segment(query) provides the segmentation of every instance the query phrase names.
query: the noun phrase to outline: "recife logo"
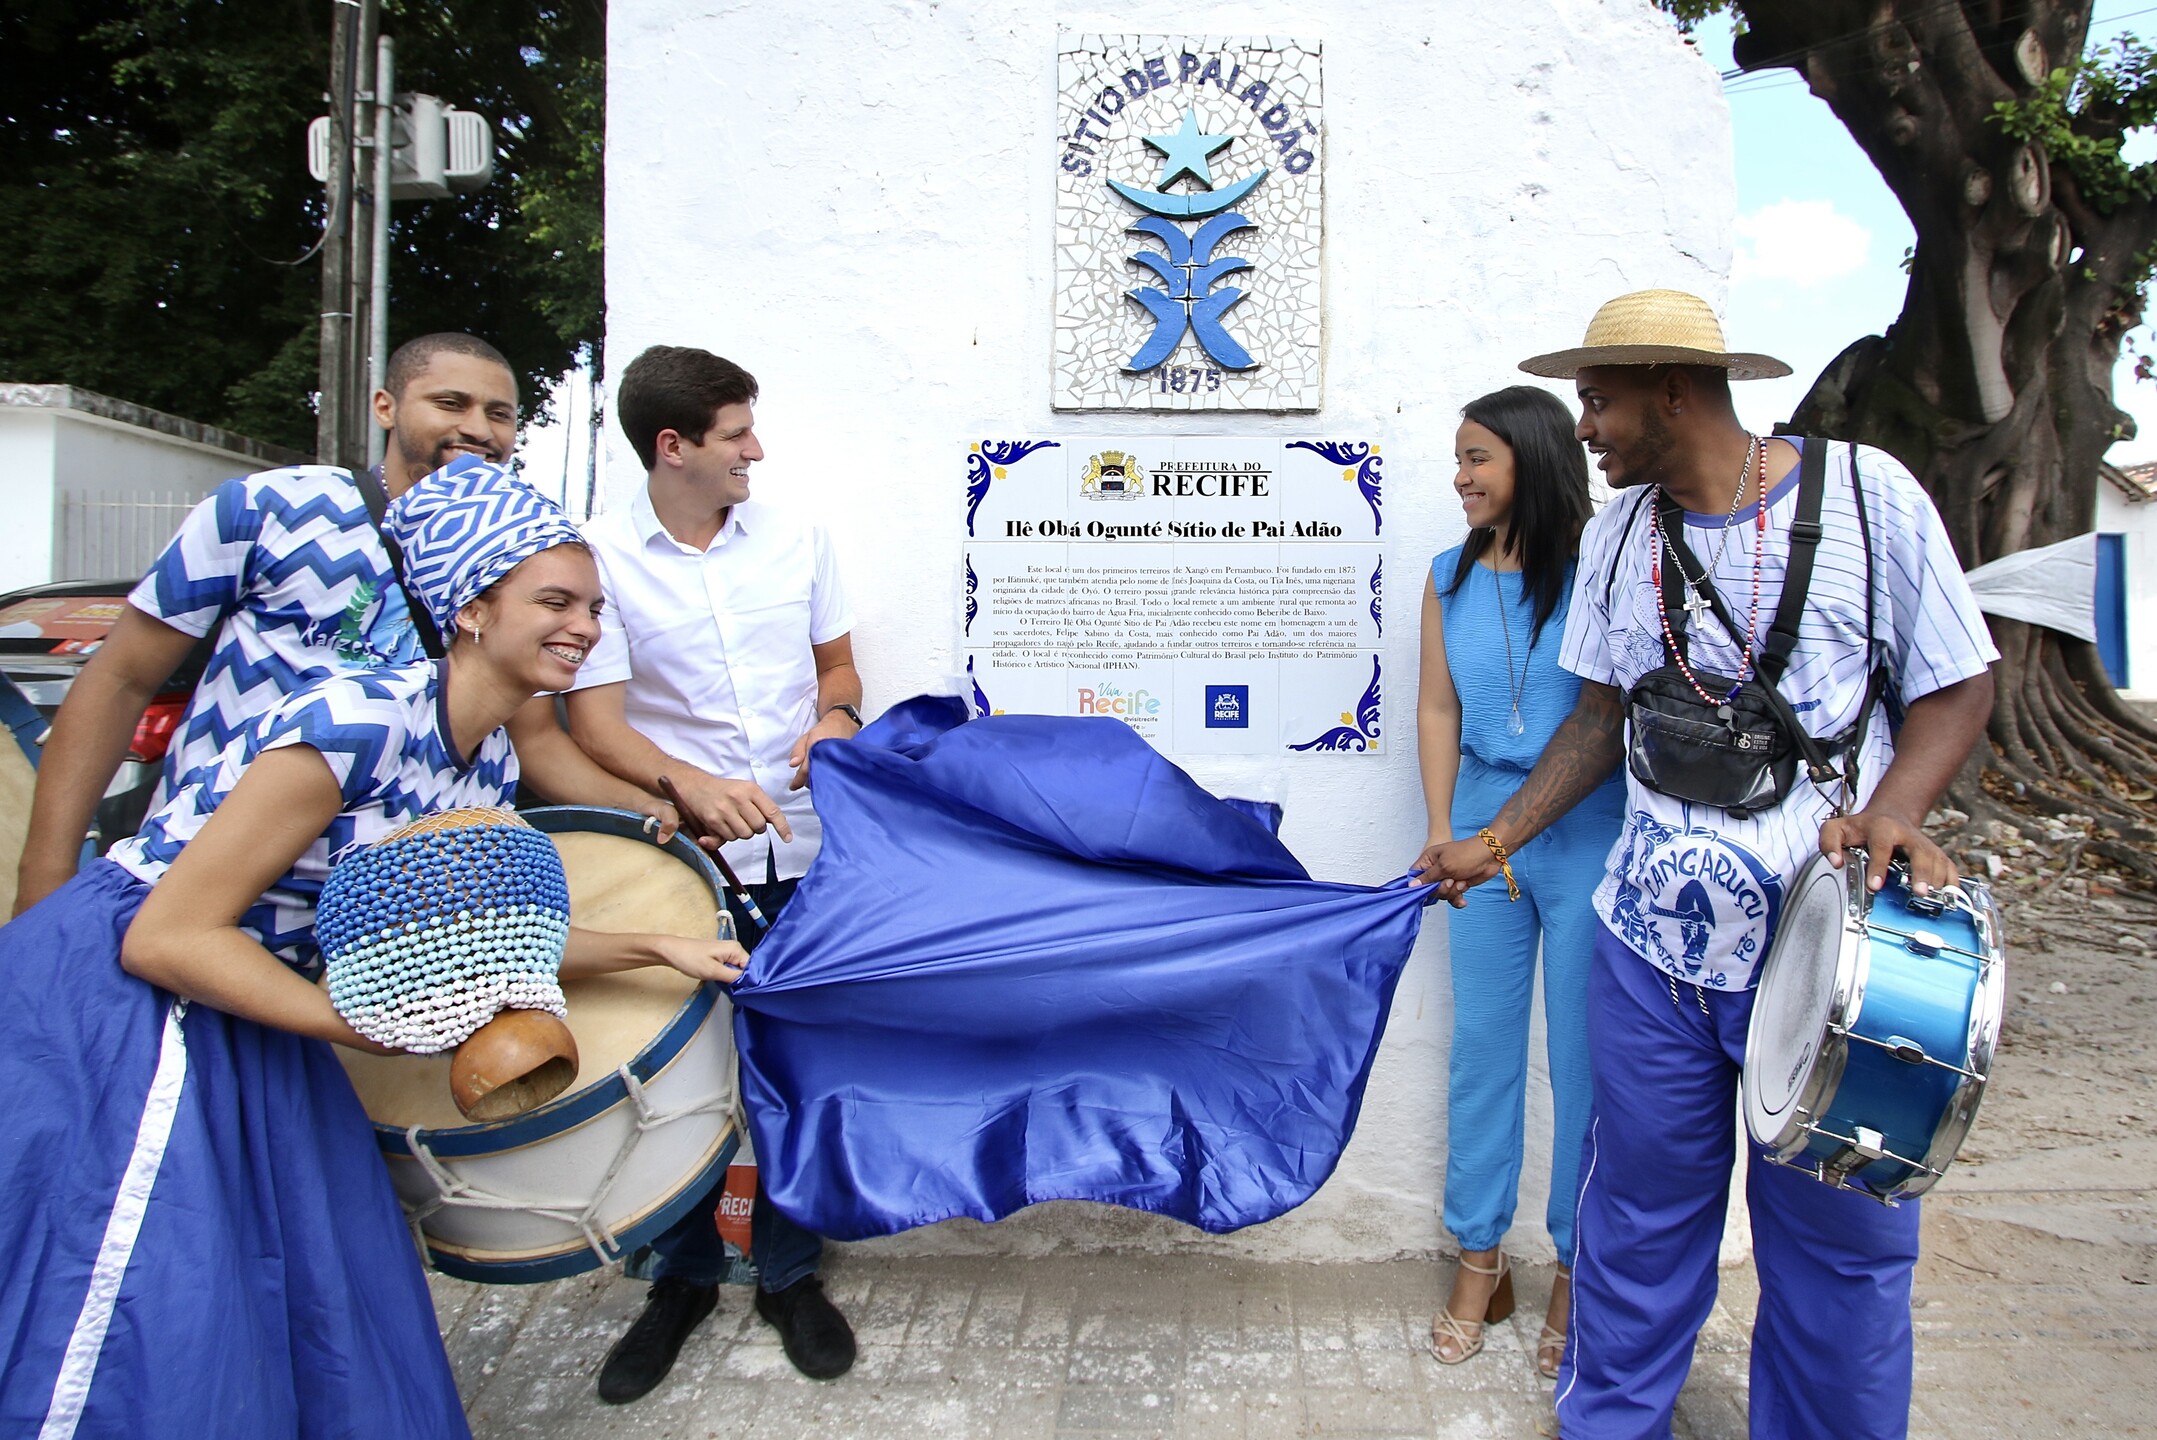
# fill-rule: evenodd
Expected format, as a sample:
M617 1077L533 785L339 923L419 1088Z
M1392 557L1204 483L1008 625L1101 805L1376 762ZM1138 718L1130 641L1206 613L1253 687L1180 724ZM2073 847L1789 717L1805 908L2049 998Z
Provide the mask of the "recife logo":
M1159 719L1162 701L1141 687L1127 693L1113 682L1104 682L1092 687L1081 686L1077 690L1077 713L1082 716L1105 716L1120 719L1137 726Z
M1244 729L1249 727L1249 686L1210 685L1205 687L1205 727Z

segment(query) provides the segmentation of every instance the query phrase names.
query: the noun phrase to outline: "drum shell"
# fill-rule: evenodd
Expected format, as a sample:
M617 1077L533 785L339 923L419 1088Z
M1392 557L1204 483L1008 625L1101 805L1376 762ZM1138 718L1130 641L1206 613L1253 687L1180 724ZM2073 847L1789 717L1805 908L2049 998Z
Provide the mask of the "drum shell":
M642 1110L620 1071L604 1075L526 1114L489 1124L408 1130L376 1121L374 1128L398 1197L417 1220L432 1263L448 1275L490 1283L535 1283L581 1273L622 1257L660 1234L720 1182L739 1142L731 1002L717 983L699 985L625 1066L641 1092ZM545 833L596 833L648 841L642 815L591 807L565 806L523 811L523 818ZM713 896L715 933L721 892L716 868L694 844L678 836L664 848L701 877ZM621 1162L589 1236L578 1221L619 1157ZM664 1116L692 1112L638 1131L640 1115ZM571 875L573 906L579 881Z
M1771 951L1749 1034L1745 1076L1747 1124L1772 1158L1889 1202L1924 1194L1952 1161L1974 1119L1996 1043L2004 996L2005 968L1990 891L1979 881L1964 881L1955 902L1937 910L1912 898L1899 873L1877 894L1850 883L1865 867L1863 852L1851 852L1840 872L1818 858L1797 878L1790 895L1806 895L1819 883L1833 884L1841 913L1833 955L1826 957L1829 1000L1814 1029L1799 1032L1814 1042L1810 1068L1786 1079L1761 1070L1775 1050L1762 1048L1762 1033L1779 1034L1768 1002L1792 983L1777 966L1806 962ZM1862 1129L1879 1133L1885 1156L1866 1162L1845 1144ZM1792 1097L1787 1109L1767 1109L1786 1093Z
M1905 907L1906 892L1889 886L1871 897L1859 946L1859 1003L1846 1025L1855 1039L1847 1040L1844 1070L1825 1113L1823 1129L1848 1136L1859 1124L1882 1133L1890 1149L1942 1169L1946 1157L1931 1159L1942 1126L1959 1118L1964 1131L1978 1098L1975 1092L1959 1103L1958 1093L1971 1088L1965 1077L1947 1069L1898 1059L1888 1047L1914 1042L1929 1056L1982 1073L1989 1065L1989 1043L1982 1058L1975 1053L1988 989L1982 970L1983 943L1974 916L1957 910L1921 917ZM1877 1192L1916 1196L1935 1179L1920 1167L1887 1157L1850 1172ZM1839 1143L1815 1134L1803 1149L1823 1161L1840 1149ZM1904 936L1931 936L1936 954L1920 954Z

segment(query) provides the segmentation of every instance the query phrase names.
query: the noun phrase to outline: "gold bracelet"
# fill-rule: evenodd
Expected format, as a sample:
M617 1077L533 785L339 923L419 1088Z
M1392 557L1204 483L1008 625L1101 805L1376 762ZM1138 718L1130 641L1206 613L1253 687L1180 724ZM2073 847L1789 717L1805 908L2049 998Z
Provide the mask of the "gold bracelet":
M1499 864L1508 888L1510 902L1517 902L1521 897L1521 892L1511 869L1508 851L1490 828L1486 827L1477 832L1479 837Z

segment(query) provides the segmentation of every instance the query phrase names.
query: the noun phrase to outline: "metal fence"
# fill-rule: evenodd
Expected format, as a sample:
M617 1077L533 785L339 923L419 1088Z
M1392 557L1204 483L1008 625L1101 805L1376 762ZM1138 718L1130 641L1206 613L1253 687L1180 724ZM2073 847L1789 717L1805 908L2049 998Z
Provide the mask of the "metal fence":
M123 579L142 576L202 495L184 490L147 491L121 495L63 489L59 552L54 577L55 581Z

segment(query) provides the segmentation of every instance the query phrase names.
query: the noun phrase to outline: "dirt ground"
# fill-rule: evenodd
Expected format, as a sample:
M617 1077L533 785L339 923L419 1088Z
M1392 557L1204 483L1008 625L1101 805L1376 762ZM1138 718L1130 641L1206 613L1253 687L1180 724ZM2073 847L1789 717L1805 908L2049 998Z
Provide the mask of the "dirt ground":
M1992 865L2008 955L2009 984L2002 1039L1976 1124L1953 1169L1927 1200L1917 1289L1918 1381L1912 1433L1963 1434L1973 1414L1987 1417L1977 1433L2000 1435L2157 1435L2157 1074L2151 1066L2157 1019L2157 900L2101 874L2065 871L2073 846L2003 845Z

